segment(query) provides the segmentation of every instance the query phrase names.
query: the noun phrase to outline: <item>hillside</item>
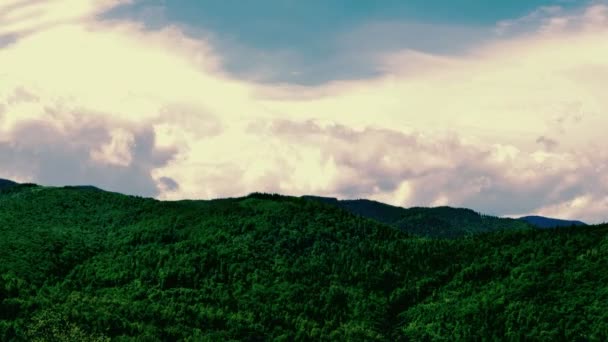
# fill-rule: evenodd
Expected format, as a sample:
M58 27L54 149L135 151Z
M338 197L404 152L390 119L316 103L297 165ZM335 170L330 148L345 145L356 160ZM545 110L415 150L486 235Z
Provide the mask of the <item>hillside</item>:
M551 218L540 216L527 216L519 218L519 219L532 225L539 228L555 228L559 227L580 226L585 226L586 223L576 220L566 220Z
M334 198L311 196L302 196L308 199L318 201L344 209L354 214L373 219L398 228L410 234L429 237L452 238L474 234L502 230L509 230L526 229L530 226L525 222L513 219L482 215L470 209L446 207L425 208L421 207L406 208L398 207L375 201L362 199L356 200L338 200Z
M50 188L19 185L0 194L0 341L140 341L188 340L192 341L267 340L287 341L322 340L354 341L459 340L606 340L608 336L608 274L604 269L608 254L608 226L593 226L576 229L503 231L456 239L431 239L414 237L394 228L325 204L298 198L259 194L240 198L205 201L164 202L83 188Z
M17 185L17 183L9 180L3 179L0 178L0 190L7 189L16 185Z

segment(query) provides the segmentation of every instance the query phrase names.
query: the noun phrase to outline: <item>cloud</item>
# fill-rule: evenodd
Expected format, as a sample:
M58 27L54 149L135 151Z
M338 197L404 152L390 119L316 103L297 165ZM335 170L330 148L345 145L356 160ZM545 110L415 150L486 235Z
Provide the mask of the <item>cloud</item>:
M205 42L190 39L177 29L170 27L148 32L136 23L98 21L94 16L121 1L84 2L67 12L61 11L74 3L67 1L15 2L8 13L14 21L0 22L0 32L15 32L15 41L0 50L0 142L3 154L0 172L5 177L48 184L68 184L91 183L110 190L156 197L162 192L179 190L179 183L158 170L189 149L191 142L220 134L224 129L217 113L230 107L217 94L232 94L237 99L235 107L240 105L238 98L244 98L243 86L222 76L222 71L217 68L216 59ZM31 17L55 18L43 26L29 26Z
M543 35L562 34L574 31L586 30L595 32L597 28L608 24L608 8L605 1L595 1L589 3L574 10L569 10L559 5L547 6L543 6L532 12L520 18L501 21L496 25L496 32L501 35L526 34L530 33Z
M154 131L138 128L121 128L120 134L128 137L128 143L117 148L121 150L116 154L104 150L108 146L112 146L116 144L116 124L95 120L84 120L66 129L59 128L51 122L39 121L23 121L16 125L0 143L0 161L2 176L23 181L34 181L50 185L73 185L92 184L108 190L147 196L158 196L160 190L156 180L152 178L151 171L167 164L175 154L174 150L155 147ZM163 185L177 186L161 179ZM103 151L101 157L96 151Z
M549 151L554 150L559 144L556 140L543 136L541 136L536 139L536 141L537 143L543 145L544 149Z
M238 196L256 191L372 198L400 205L459 205L494 214L540 213L595 222L605 220L608 204L604 196L608 191L606 137L608 101L604 95L608 74L606 6L594 3L580 10L546 9L502 28L527 27L522 33L505 32L503 38L476 44L467 50L439 55L413 50L390 50L362 59L379 73L372 77L307 86L290 84L262 84L237 78L223 70L224 60L211 39L189 37L180 26L165 25L152 29L134 21L101 19L98 15L120 3L116 1L87 2L67 10L72 0L36 1L35 5L13 0L0 23L0 33L8 43L0 46L0 176L49 184L91 184L113 190L168 199ZM365 50L365 41L350 43L355 52ZM382 32L393 30L394 22L376 27ZM567 18L567 25L556 26L560 18ZM31 18L47 18L36 24Z
M569 200L553 205L548 206L539 211L539 214L551 217L560 217L573 218L580 217L590 220L586 222L603 223L608 222L606 219L606 209L608 206L608 197L600 195L599 196L591 195L582 195Z
M274 136L281 140L283 145L304 146L321 152L317 160L308 161L309 168L315 165L331 165L332 172L322 172L326 185L314 190L318 193L351 198L367 197L390 202L400 206L423 205L451 205L469 207L491 214L515 214L540 210L548 203L559 203L570 200L581 193L601 194L606 185L595 181L598 175L597 170L582 162L575 155L550 153L537 150L523 151L512 145L482 145L466 141L457 135L429 136L421 132L405 133L388 129L367 128L360 130L334 124L325 125L309 121L304 122L276 121L267 126ZM295 182L290 188L296 188L301 182L291 179ZM298 167L304 167L305 160L301 160Z
M162 191L169 192L179 190L179 184L173 179L169 177L160 177L159 180Z
M21 35L35 32L41 30L48 29L54 26L68 23L81 22L120 4L131 2L127 0L33 0L4 0L0 7L0 37L14 35Z

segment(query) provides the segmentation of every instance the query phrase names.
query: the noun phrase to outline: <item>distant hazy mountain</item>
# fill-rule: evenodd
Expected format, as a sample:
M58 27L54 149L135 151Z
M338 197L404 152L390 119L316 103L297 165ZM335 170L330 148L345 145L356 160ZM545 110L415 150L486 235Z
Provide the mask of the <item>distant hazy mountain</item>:
M18 183L8 180L4 179L0 179L0 190L7 188L14 187L12 186L18 185Z
M540 216L526 216L518 219L528 223L539 228L554 228L558 227L579 226L586 226L587 224L581 221L575 220L566 220L551 218Z
M302 196L305 198L337 206L355 214L382 222L399 228L409 233L419 235L431 237L454 237L506 229L524 229L530 227L526 222L514 219L502 218L480 214L470 209L446 207L425 208L421 207L406 208L398 207L375 201L361 199L357 200L338 200L334 198L311 196Z

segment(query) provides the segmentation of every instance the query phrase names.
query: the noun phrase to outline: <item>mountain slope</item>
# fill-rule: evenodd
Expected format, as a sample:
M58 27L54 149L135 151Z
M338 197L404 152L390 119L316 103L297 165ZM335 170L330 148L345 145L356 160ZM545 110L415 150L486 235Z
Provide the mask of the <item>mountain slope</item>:
M398 228L408 233L422 236L451 238L485 232L501 230L513 230L530 228L525 222L506 218L501 218L480 214L470 209L446 207L424 208L420 207L406 208L398 207L375 201L362 199L356 200L338 200L334 198L311 196L302 197L342 208L354 214L373 219Z
M540 216L525 216L518 219L520 220L529 223L529 224L539 228L554 228L559 227L580 226L584 226L588 224L580 221L574 220L566 220L551 218Z
M54 188L18 186L0 195L0 341L42 340L54 341L145 340L346 340L350 341L451 340L606 340L608 336L608 274L604 268L608 253L608 225L575 229L503 231L450 240L413 237L399 230L321 203L290 197L256 194L241 198L206 201L164 202L83 188Z
M16 185L17 185L17 183L9 180L3 179L0 178L0 191L4 189L7 189Z

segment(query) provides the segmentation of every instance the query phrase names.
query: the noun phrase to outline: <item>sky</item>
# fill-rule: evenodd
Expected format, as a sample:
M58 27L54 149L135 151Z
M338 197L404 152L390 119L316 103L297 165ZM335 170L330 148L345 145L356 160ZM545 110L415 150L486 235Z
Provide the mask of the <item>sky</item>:
M458 206L501 217L537 214L597 223L608 221L608 101L604 90L608 80L608 1L520 0L493 2L478 0L427 1L253 0L2 0L0 7L0 178L51 185L89 184L113 191L168 200L241 196L256 191L296 195L312 194L342 198L368 198L400 206Z

